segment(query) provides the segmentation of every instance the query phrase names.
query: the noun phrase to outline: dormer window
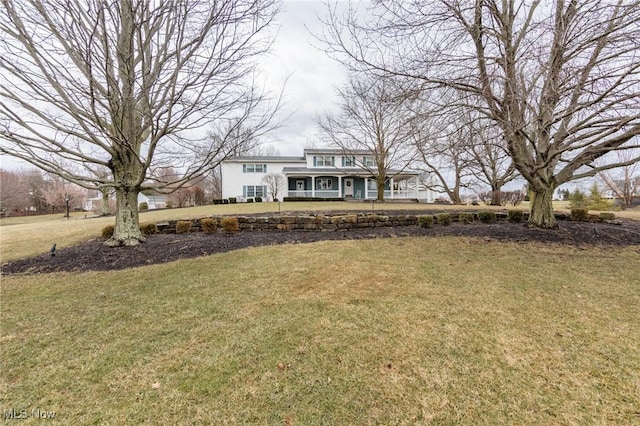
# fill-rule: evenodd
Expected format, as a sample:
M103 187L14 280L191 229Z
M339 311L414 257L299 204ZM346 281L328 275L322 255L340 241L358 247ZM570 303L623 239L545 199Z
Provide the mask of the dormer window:
M335 157L333 156L315 156L313 157L314 161L314 166L317 167L333 167L335 164Z

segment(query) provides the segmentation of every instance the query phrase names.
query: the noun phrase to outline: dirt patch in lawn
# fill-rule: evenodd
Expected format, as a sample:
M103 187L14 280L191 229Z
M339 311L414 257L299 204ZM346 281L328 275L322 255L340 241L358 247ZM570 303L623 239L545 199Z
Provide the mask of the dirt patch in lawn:
M251 247L271 245L308 243L326 240L343 240L381 238L393 238L411 236L429 238L441 236L460 236L501 241L555 243L582 246L625 246L640 245L640 221L623 220L618 224L593 223L560 221L558 229L548 230L527 227L522 224L503 221L487 224L475 222L470 224L453 223L449 226L435 225L431 228L421 228L417 226L366 228L332 231L242 231L230 236L220 231L213 234L196 233L184 234L158 234L150 236L146 242L137 246L110 248L104 245L104 239L95 239L72 247L58 247L55 257L50 255L48 247L43 247L43 255L15 261L2 265L2 274L41 273L68 271L116 270L208 255ZM408 214L418 214L414 211Z

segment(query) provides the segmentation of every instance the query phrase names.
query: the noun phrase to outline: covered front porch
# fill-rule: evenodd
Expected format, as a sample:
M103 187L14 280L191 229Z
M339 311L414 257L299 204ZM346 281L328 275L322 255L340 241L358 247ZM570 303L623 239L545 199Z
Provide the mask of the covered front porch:
M287 175L288 189L288 197L333 198L369 200L376 200L378 195L376 180L371 176L343 175L301 175L295 176ZM419 199L419 175L399 175L390 178L385 182L384 195L385 200L402 199Z

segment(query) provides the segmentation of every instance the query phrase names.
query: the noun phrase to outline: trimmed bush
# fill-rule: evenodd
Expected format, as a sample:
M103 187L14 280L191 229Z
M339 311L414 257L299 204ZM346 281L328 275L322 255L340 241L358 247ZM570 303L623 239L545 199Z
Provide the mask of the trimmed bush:
M177 221L176 224L176 233L180 234L189 233L191 229L192 225L192 221Z
M140 225L141 232L146 236L154 234L158 232L158 229L155 223L144 223Z
M226 217L221 220L221 225L225 232L229 234L232 234L238 231L239 231L239 223L237 218L235 217Z
M616 217L614 213L608 212L601 212L599 215L600 220L615 220Z
M263 201L262 197L257 196L257 197L254 198L255 202L261 202Z
M497 216L495 212L493 211L479 211L478 214L478 218L481 222L486 223L494 222L497 220Z
M435 215L437 223L446 226L450 225L452 220L451 214L447 213L440 213Z
M524 217L524 212L521 210L508 210L507 215L507 220L512 223L518 223L523 221Z
M253 203L254 201L254 199L252 198L247 198L246 201L248 203Z
M575 209L571 209L571 212L570 219L574 221L583 221L585 222L589 220L589 218L588 209L584 208L573 208Z
M433 225L434 219L432 215L424 215L422 216L418 216L418 226L420 227L427 228L431 228Z
M237 198L235 197L229 197L229 199L228 199L230 204L236 204L237 202Z
M223 204L223 200L221 199L213 199L212 201L214 205L218 205Z
M146 202L141 202L139 205L139 210L148 210L149 208L148 203Z
M459 222L466 224L468 224L474 222L475 218L473 213L466 212L462 212L460 213L459 214L459 219L458 217Z
M217 223L216 219L210 218L204 218L200 220L200 225L204 233L210 234L215 232L217 228Z
M114 225L108 225L104 227L103 226L101 233L102 237L106 239L108 239L112 237L114 233Z

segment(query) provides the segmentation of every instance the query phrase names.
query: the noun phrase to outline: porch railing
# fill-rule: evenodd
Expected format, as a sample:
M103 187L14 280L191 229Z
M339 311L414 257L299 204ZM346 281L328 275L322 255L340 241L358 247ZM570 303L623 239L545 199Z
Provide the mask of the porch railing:
M395 190L393 193L393 199L413 199L417 198L415 190ZM367 199L377 199L377 190L369 190L367 193ZM391 199L391 190L384 190L384 196L385 200Z
M309 190L288 190L288 196L293 197L304 197L311 198L309 197L330 198L335 198L339 197L339 190L317 190L313 191Z

